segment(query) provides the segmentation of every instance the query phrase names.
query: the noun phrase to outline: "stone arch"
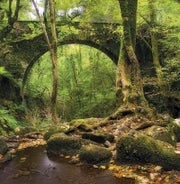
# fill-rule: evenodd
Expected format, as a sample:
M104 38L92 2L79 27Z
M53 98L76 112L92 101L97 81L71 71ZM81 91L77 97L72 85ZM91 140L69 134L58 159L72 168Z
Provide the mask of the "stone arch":
M85 40L76 40L72 39L74 40L62 41L58 42L58 47L71 44L79 44L89 46L98 50L102 52L108 57L109 57L111 61L112 59L112 63L113 61L117 66L118 59L119 58L110 51L104 47L93 42ZM27 80L29 73L33 67L36 62L37 62L39 58L47 52L48 52L48 47L41 52L39 52L39 54L34 57L33 58L29 63L25 70L22 81L22 92L23 94L23 90Z

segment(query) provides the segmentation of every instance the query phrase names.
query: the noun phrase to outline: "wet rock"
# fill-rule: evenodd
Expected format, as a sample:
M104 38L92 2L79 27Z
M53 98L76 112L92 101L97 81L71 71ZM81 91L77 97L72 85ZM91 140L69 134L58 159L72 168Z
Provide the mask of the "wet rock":
M8 150L8 148L7 143L3 140L5 139L0 139L0 154L4 155Z
M107 148L111 147L111 143L110 142L106 140L104 144L105 147Z
M85 145L87 146L83 146L80 151L79 156L80 160L89 164L93 164L104 163L109 162L110 158L112 157L112 153L108 149L100 147L101 146L91 145Z
M8 161L12 160L12 154L9 152L7 152L0 161L0 163L4 163Z
M135 162L135 161L145 163L151 163L157 165L159 165L166 169L171 169L180 170L180 155L176 154L175 153L172 149L169 149L165 147L162 141L156 140L146 135L137 132L134 134L128 134L121 137L117 143L116 148L117 153L116 157L118 161L122 161Z
M105 141L113 142L114 140L114 135L107 133L83 133L82 136L83 139L88 139L94 141L98 143L105 143Z

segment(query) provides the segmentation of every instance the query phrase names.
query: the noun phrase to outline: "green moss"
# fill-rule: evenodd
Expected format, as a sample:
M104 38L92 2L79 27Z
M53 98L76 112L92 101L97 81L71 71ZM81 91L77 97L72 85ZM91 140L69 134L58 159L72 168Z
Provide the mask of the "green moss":
M97 118L88 118L84 119L76 119L71 121L69 125L70 125L70 127L69 132L73 132L77 130L77 129L81 131L88 132L92 131L94 127L95 126L99 123L101 123L98 121L101 121Z
M46 141L54 134L59 133L63 132L61 133L65 133L69 130L68 129L62 126L57 126L56 127L52 127L44 134L44 138Z
M47 149L48 153L51 153L57 155L61 154L70 155L76 155L78 151L81 147L82 146L82 142L81 139L77 138L71 137L68 136L63 133L56 133L49 138L47 142Z
M163 166L164 168L169 169L173 169L180 170L180 155L175 154L174 151L169 149L165 148L163 142L154 139L150 137L136 132L133 136L131 135L126 135L121 138L117 143L117 148L116 146L117 152L117 160L120 161L136 161L146 163L150 163Z
M112 155L111 151L110 151L105 148L99 147L100 146L91 145L87 145L83 147L82 147L80 151L79 156L80 160L85 162L89 164L95 164L108 162L112 156Z
M172 130L171 132L171 128L170 126L166 127L157 126L153 126L149 128L145 131L147 135L148 135L154 138L155 139L161 140L162 141L167 142L173 145L174 146L176 141L175 140L175 136L173 132Z

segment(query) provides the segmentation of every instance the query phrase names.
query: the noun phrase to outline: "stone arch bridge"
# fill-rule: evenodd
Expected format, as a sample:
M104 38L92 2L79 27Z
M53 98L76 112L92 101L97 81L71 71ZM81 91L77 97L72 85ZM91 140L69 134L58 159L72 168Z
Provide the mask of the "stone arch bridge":
M41 27L39 22L24 21L14 23L14 28L10 36L11 36L10 41L6 40L2 44L0 41L0 66L4 66L12 75L14 80L13 81L22 82L23 86L25 84L28 74L34 64L42 55L48 51L48 48L43 35ZM57 22L57 26L58 46L75 43L87 45L98 49L104 53L117 65L119 55L120 45L120 41L121 35L119 35L117 30L122 28L120 24L108 23L96 23L64 22ZM139 60L142 71L142 75L155 76L152 59L152 55L150 50L144 42L137 38L136 47L136 53ZM20 90L19 86L15 85L13 86L12 81L9 81L5 78L3 79L0 75L0 100L3 99L17 100L18 98L21 102ZM151 94L153 90L157 88L150 88L145 86L147 93ZM179 99L178 102L179 105Z
M4 43L0 43L0 66L4 66L13 76L16 81L22 82L22 86L24 86L26 82L29 72L38 59L49 50L43 34L42 29L38 21L19 21L14 24L14 28L10 36L10 40ZM88 45L95 48L106 54L115 64L117 64L119 55L120 45L120 40L121 36L117 31L122 28L120 24L114 23L100 23L78 22L58 22L56 23L58 42L58 47L67 44L74 44L72 43ZM149 53L139 41L137 41L138 55L138 59L141 61L145 61Z
M39 22L35 21L34 22L24 21L14 23L14 28L13 32L11 36L12 41L0 48L0 65L3 66L12 73L14 78L23 80L24 83L30 70L34 64L42 55L48 51L48 47L46 42ZM72 22L68 23L58 22L57 27L58 47L67 44L72 44L74 43L87 45L98 49L104 53L116 64L118 60L120 43L120 37L116 30L121 26L120 24L100 23L88 23Z

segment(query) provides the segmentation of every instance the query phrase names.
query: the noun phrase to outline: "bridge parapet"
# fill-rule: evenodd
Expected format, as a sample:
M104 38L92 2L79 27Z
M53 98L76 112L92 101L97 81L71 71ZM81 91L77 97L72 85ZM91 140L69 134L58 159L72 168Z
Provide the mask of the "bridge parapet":
M61 22L57 22L56 26L57 30L58 42L59 47L61 45L75 43L83 44L91 46L96 48L100 50L106 54L108 56L116 63L117 63L119 53L120 37L117 31L118 27L122 25L118 24L103 23L77 22L71 22L67 24L68 23ZM28 49L26 45L28 45L30 50L34 53L36 53L35 49L37 44L40 51L41 49L42 53L40 54L44 54L45 51L47 51L47 45L44 40L42 30L39 22L36 21L32 22L26 21L28 22L16 22L14 26L14 33L13 37L15 38L19 38L19 42L16 42L18 46L21 50L23 53L23 49L24 48ZM23 47L22 49L22 47L19 45L23 45ZM31 56L30 52L28 55ZM32 55L35 56L34 54Z

